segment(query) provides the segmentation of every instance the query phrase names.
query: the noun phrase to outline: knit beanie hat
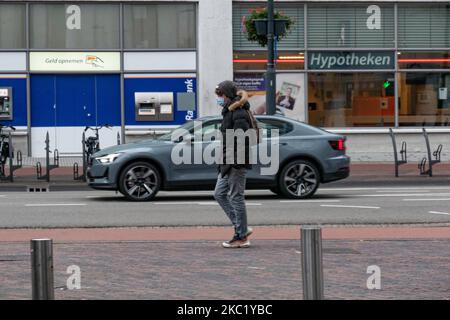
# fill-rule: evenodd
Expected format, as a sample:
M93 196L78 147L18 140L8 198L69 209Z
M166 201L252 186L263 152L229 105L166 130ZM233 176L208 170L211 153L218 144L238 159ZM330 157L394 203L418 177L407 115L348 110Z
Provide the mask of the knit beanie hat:
M220 95L224 95L231 99L237 96L237 88L234 82L227 80L220 83L219 84L216 88L216 94Z

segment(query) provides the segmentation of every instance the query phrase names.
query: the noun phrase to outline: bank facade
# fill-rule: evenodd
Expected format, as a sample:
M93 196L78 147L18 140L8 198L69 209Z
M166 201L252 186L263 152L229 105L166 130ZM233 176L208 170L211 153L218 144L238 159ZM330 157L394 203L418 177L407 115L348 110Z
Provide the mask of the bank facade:
M60 150L61 155L76 155L80 153L81 133L85 125L110 124L114 129L102 131L103 145L115 144L118 132L123 142L128 142L170 129L200 116L219 114L213 93L215 84L224 79L232 79L249 92L252 109L257 114L265 112L264 74L266 62L266 49L246 40L244 22L251 12L265 6L263 1L200 0L196 1L89 1L60 1L56 2L22 1L0 2L0 96L9 97L8 109L0 105L0 123L18 126L17 141L30 156L42 156L45 132L49 131L53 145ZM277 111L289 117L347 135L350 153L358 161L385 161L392 149L387 132L391 126L412 143L412 152L417 151L419 159L422 142L420 132L422 126L433 132L433 141L438 143L450 140L450 3L442 1L297 1L276 1L276 8L291 17L294 23L287 37L277 42Z

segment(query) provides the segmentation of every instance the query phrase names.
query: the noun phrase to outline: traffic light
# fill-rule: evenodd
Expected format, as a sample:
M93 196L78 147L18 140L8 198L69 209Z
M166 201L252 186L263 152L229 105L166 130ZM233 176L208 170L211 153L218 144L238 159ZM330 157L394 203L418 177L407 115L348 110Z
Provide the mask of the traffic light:
M385 90L386 96L395 96L395 84L394 79L387 79L387 80L383 82L383 87Z

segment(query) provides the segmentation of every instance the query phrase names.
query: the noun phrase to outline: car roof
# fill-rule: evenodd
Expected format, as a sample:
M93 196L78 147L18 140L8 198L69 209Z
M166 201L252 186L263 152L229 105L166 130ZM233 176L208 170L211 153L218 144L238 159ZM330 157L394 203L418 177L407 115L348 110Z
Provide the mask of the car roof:
M285 120L299 122L281 115L276 114L274 115L256 115L254 116L258 119L262 118L263 119L281 119ZM198 121L222 119L222 116L218 115L214 115L212 116L206 116L196 119Z
M276 115L255 115L256 119L265 119L280 120L285 121L290 123L298 128L302 128L310 131L320 135L336 135L322 128L299 121L279 114L274 114ZM218 115L214 116L207 116L196 119L196 121L205 121L216 120L220 121L222 118L222 116Z

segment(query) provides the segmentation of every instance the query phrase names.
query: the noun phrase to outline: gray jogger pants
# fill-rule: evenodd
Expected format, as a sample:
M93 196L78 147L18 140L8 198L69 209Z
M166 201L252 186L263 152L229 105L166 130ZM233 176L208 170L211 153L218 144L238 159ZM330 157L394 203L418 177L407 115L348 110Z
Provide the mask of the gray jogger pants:
M214 197L225 212L235 228L236 233L239 238L244 238L247 232L247 215L245 201L246 168L239 169L231 168L229 172L225 177L221 177L220 172L219 174L214 193Z

